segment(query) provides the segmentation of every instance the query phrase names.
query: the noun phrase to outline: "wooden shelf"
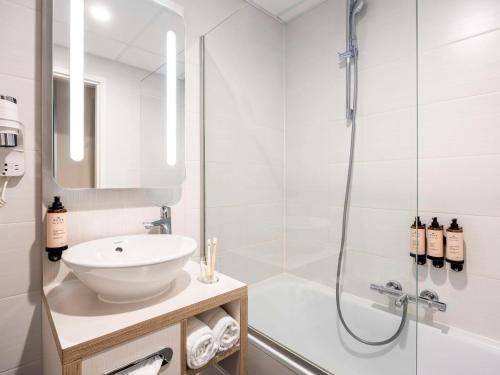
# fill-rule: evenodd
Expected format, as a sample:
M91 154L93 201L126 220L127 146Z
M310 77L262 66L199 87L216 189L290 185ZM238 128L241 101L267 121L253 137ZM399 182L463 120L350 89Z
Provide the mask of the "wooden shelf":
M204 366L198 369L191 369L189 368L185 369L185 370L184 374L189 375L195 375L218 363L223 360L236 353L240 351L240 344L238 344L226 351L218 354L213 358Z

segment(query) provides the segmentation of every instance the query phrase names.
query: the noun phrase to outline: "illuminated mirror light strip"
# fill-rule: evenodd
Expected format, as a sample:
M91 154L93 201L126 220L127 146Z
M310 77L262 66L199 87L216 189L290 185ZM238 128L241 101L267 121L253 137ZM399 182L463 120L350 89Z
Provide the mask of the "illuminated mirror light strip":
M176 41L176 33L168 30L166 38L166 118L166 140L167 162L168 166L174 166L177 161L177 151L176 147L177 141L177 67L176 56L177 52Z
M81 161L84 156L84 0L71 0L70 19L70 156L73 161Z

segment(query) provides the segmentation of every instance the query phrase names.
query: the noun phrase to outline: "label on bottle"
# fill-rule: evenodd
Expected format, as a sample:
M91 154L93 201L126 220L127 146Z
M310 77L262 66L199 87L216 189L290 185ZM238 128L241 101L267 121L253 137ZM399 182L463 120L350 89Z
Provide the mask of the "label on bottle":
M463 232L457 232L447 231L447 235L446 258L451 261L463 262L464 258L464 239Z
M428 241L428 255L433 257L440 258L444 257L444 241L443 230L428 229L427 233Z
M47 227L47 248L58 248L63 247L67 245L67 226L66 217L67 213L48 213L46 217Z
M425 255L426 251L425 242L425 230L424 228L420 229L412 228L410 230L410 250L411 254L418 255Z

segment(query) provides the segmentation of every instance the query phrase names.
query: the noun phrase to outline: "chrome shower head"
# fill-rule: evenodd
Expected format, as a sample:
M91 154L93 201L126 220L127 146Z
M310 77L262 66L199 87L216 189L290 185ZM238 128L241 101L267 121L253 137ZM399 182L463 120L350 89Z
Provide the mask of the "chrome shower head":
M360 12L364 7L365 4L363 0L355 0L352 5L351 12L352 16L354 16Z

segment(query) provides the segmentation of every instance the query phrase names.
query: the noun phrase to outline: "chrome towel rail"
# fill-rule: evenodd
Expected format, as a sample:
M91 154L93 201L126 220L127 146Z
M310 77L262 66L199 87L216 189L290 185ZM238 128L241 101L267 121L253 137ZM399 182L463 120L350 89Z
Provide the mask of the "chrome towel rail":
M160 350L147 356L115 369L110 371L105 372L103 375L114 375L119 373L141 363L157 356L162 358L162 367L166 365L171 361L173 356L173 352L171 348L164 348Z

